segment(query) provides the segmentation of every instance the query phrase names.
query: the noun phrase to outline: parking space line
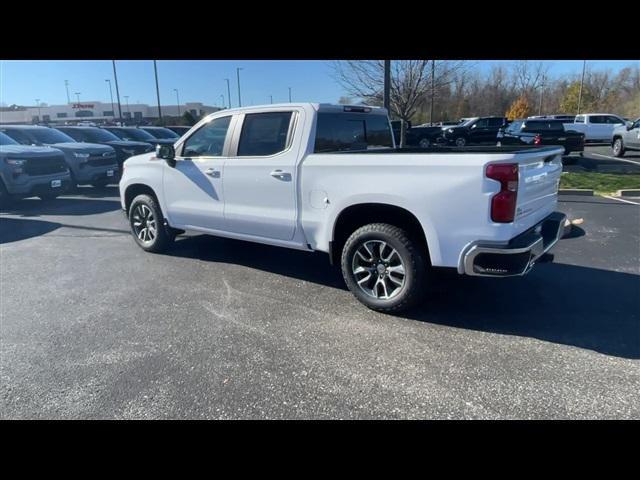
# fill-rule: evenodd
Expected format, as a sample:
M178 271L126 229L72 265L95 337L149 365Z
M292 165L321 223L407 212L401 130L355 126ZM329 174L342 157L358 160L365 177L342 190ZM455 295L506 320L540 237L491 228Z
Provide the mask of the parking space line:
M603 195L603 197L614 200L635 205L640 205L640 203L634 202L627 200L611 196Z
M636 165L640 165L640 162L621 158L609 156L597 153L590 153L591 155L595 155L601 157L618 161L631 163Z

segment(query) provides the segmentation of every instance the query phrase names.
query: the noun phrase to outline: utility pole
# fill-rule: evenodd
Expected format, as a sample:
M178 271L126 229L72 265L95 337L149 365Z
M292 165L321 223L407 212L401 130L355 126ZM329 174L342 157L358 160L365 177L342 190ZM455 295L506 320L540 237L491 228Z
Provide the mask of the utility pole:
M586 65L586 60L584 60L583 63L582 77L581 80L579 92L578 104L577 111L577 115L581 114L580 113L581 107L581 101L583 89L584 80Z
M543 99L543 95L546 78L543 74L542 81L540 88L540 93L539 104L538 115L541 116Z
M179 93L178 89L175 88L173 89L176 93L177 102L178 112L178 116L182 115L181 114L180 108Z
M384 77L383 100L383 105L386 110L390 115L390 94L391 72L391 60L384 60Z
M122 120L122 113L121 104L120 100L118 83L116 69L115 60L112 60L112 61L116 91L118 105L119 115L119 120L122 125L123 118Z
M292 101L291 87L288 87L289 101L290 104Z
M240 107L242 106L241 101L241 97L240 78L240 73L239 73L242 68L238 67L236 68L237 72L237 77L238 97L238 106Z
M435 60L432 60L431 79L431 95L430 116L430 126L433 126L433 115L434 109L435 87Z
M114 120L115 118L115 108L113 98L111 83L110 79L105 79L105 83L106 81L109 85L109 89L111 102L112 110L112 116Z
M65 80L65 86L67 99L67 103L70 104L69 88L69 84L68 80Z
M156 60L153 60L154 66L155 79L157 96L158 115L161 125L162 123L162 118L161 107L159 90L159 86L157 69L157 65Z
M225 80L227 84L228 96L227 95L228 102L228 106L230 110L232 107L231 103L230 84L230 80L227 78L225 78Z

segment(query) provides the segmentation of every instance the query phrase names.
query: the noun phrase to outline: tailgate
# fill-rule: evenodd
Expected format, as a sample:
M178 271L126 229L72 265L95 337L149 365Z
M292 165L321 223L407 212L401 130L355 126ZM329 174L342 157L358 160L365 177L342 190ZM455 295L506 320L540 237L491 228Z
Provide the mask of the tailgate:
M557 194L559 182L562 171L562 156L564 148L549 147L530 152L517 153L515 157L519 166L519 177L515 220L518 221L543 210L546 212L554 208L557 202Z

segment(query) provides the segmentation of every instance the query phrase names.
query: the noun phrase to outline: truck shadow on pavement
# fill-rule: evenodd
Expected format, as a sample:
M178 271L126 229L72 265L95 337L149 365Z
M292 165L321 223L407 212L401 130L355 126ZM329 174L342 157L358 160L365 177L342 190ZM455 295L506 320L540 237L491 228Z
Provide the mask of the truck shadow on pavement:
M459 328L501 334L535 338L540 340L592 350L609 355L633 359L640 359L640 276L631 274L563 264L539 264L528 276L500 279L465 277L446 270L436 270L432 280L432 289L426 296L423 305L399 317ZM180 238L167 255L240 265L343 290L346 288L339 268L330 266L326 254L303 252L234 240L199 235Z
M84 198L70 198L62 197L54 200L44 201L36 198L19 200L0 206L0 213L11 215L18 215L22 217L37 217L43 215L76 216L98 214L104 213L120 209L121 207L119 200L94 199L88 200Z
M39 220L34 220L22 218L4 218L0 217L0 245L23 240L47 234L61 228L73 229L72 231L96 234L99 233L104 233L124 235L129 235L131 231L124 229L100 228L80 225L62 224L62 223Z
M447 326L486 332L535 338L540 340L592 350L609 355L631 359L640 359L640 275L570 265L550 263L538 265L528 276L500 279L464 277L448 272L437 276L437 284L423 306L404 317Z

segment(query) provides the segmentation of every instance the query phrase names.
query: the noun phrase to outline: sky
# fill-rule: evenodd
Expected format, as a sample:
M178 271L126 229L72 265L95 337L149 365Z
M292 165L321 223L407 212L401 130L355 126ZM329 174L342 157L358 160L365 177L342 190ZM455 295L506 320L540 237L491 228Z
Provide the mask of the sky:
M157 64L161 104L176 104L176 88L179 93L180 103L195 102L220 106L228 103L226 77L230 80L232 107L238 106L238 96L236 68L241 67L240 80L242 105L269 104L272 94L274 103L288 102L288 87L292 88L292 101L300 101L336 103L346 93L332 76L331 61L290 61L267 60L245 61L219 61L215 60L181 61L158 60ZM81 102L99 101L110 102L109 86L105 79L111 79L115 99L112 62L108 60L92 61L12 61L0 60L0 104L36 105L36 100L51 105L67 103L65 80L69 81L69 94L72 102L77 101L76 91ZM121 102L138 103L157 104L153 63L149 60L117 60L116 64ZM554 77L580 74L583 60L557 60L548 62L550 75ZM597 70L611 69L615 71L630 65L640 65L640 60L616 61L602 61L590 60L587 67ZM489 71L492 65L510 62L502 60L498 61L474 60L473 66L483 72Z

